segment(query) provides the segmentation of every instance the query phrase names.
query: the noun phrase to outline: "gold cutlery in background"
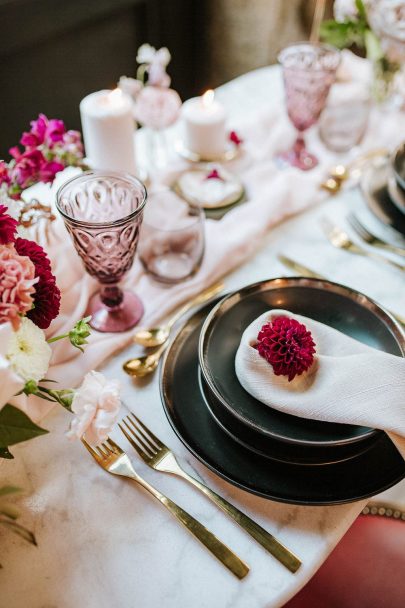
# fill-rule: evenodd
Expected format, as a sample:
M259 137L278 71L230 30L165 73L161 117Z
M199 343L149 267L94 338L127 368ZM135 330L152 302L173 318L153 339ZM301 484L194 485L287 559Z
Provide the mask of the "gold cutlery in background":
M304 265L282 254L278 254L278 258L284 265L300 275L305 277L312 278L316 278L322 280L330 280L320 273L311 269ZM405 318L395 313L384 307L399 323L405 326Z
M134 334L133 341L145 347L156 347L161 345L168 340L172 327L179 318L193 307L210 299L219 293L223 289L224 285L222 282L218 282L205 290L181 307L169 320L166 324L148 329L140 329Z
M325 218L320 222L329 241L334 247L352 252L353 253L365 256L378 261L381 261L400 270L405 271L405 265L402 265L379 254L363 248L352 241L349 236L344 230L337 226L332 224L330 221Z
M347 221L356 234L365 242L370 245L376 246L401 256L405 256L405 249L391 244L386 242L372 233L365 227L354 213L349 213L347 217Z
M122 424L118 425L125 436L139 455L148 466L159 471L176 475L186 480L208 497L223 511L228 515L263 547L267 551L271 554L289 570L295 574L302 562L272 535L246 515L219 495L183 470L178 462L174 453L165 445L132 413L122 419Z
M150 374L156 370L160 359L168 345L168 341L166 341L154 352L150 354L137 357L128 360L122 365L124 372L133 377L142 378Z
M370 159L378 157L386 157L390 152L385 148L380 148L371 151L360 156L347 165L338 164L330 169L328 178L320 184L320 187L326 190L333 195L338 193L346 180L350 177L359 177L364 166Z
M107 441L93 449L83 438L82 442L99 466L109 473L131 479L149 492L157 500L226 567L239 579L243 579L249 572L249 567L235 553L199 522L175 503L144 480L136 473L128 456L112 439L108 438Z

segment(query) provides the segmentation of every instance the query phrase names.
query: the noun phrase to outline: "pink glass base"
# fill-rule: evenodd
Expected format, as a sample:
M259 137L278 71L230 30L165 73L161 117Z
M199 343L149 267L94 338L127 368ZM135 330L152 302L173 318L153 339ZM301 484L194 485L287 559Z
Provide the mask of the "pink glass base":
M142 317L144 312L144 307L139 297L135 294L129 291L122 291L123 297L121 302L116 306L109 307L101 301L100 293L96 293L91 299L86 314L91 316L90 326L96 330L102 332L122 332L130 329L136 325Z
M295 143L292 149L279 155L278 159L285 163L298 168L304 171L310 170L319 164L317 158L306 149L304 141L302 138L298 138Z

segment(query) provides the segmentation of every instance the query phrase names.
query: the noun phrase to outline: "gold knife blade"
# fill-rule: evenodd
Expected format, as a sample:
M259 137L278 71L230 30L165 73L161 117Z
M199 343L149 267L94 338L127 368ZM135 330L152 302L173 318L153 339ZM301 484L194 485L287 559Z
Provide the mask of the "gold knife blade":
M323 280L329 280L325 276L317 272L294 260L282 254L278 254L278 259L287 267L305 277L312 278L317 278ZM405 327L405 318L384 307L401 325Z
M324 280L328 279L323 275L314 271L302 264L282 254L278 254L278 259L287 267L305 277L312 278L316 278Z

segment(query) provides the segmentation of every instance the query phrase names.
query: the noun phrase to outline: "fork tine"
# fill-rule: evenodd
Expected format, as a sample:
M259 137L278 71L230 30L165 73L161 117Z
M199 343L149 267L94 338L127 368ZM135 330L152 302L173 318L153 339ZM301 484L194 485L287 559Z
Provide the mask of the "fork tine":
M363 240L368 241L372 238L372 236L364 227L353 213L350 213L347 218L349 223L352 228Z
M118 423L119 428L132 446L141 458L146 462L150 461L151 456L142 449L134 439L120 423Z
M150 458L157 453L157 449L147 440L145 442L142 438L142 434L128 417L125 417L122 422L126 427L128 431L132 436L134 440L136 440L148 455Z
M150 439L155 443L158 448L164 448L165 446L152 432L132 411L131 412L128 416L128 418L131 416L136 420L138 424L141 428L139 431L142 432L141 430L142 428L144 430L150 441Z
M137 423L128 416L126 418L126 422L129 422L130 426L129 430L135 434L141 443L143 437L143 443L145 443L147 447L152 453L156 454L159 450L159 449L148 436L137 424ZM128 423L127 426L128 428Z
M97 460L100 458L96 451L95 451L85 439L83 436L81 439L81 441L86 448L92 456L93 458Z
M118 454L122 454L123 452L122 448L120 448L109 436L107 439L107 443L109 446L113 451L114 452Z

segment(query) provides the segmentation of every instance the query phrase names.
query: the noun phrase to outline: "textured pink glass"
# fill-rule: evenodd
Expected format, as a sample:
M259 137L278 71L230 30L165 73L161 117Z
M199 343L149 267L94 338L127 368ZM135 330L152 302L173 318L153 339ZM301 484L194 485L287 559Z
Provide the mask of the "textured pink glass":
M143 305L139 298L130 291L123 291L118 285L133 264L147 195L144 185L134 177L124 173L89 171L68 181L57 192L57 207L63 218L68 231L88 273L98 279L101 286L100 291L93 296L89 303L87 313L92 316L90 325L100 332L120 332L129 329L138 323L143 314Z
M299 133L292 149L280 155L279 159L302 170L309 170L318 164L317 158L306 149L303 132L317 122L324 107L330 88L334 81L336 72L340 59L339 51L326 45L313 44L308 42L304 42L289 46L282 50L278 58L282 66L288 116Z

